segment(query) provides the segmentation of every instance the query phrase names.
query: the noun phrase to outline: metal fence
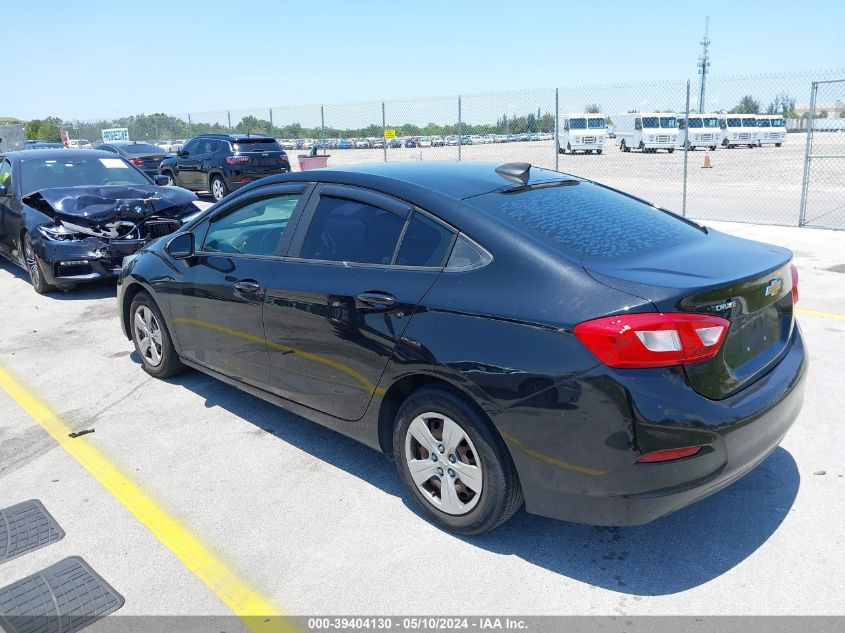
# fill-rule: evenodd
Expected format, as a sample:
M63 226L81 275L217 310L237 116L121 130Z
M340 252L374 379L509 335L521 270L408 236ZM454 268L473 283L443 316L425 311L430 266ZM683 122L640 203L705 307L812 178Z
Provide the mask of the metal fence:
M22 148L26 139L25 126L22 124L9 124L5 125L0 125L0 152L18 150Z
M700 87L697 80L585 86L351 103L300 105L199 113L139 115L115 120L79 122L69 135L97 142L103 128L128 127L131 139L152 141L189 138L199 133L226 132L273 134L291 154L293 169L298 169L296 157L316 144L330 154L329 166L380 161L448 160L521 161L586 177L632 193L693 218L845 229L845 211L840 204L845 163L842 157L845 140L845 106L841 71L742 77L708 77L704 103L699 103ZM697 113L767 113L781 115L789 130L782 143L730 149L719 144L717 149L685 148L678 130L668 130L678 141L675 151L621 151L619 137L611 138L616 120L631 112L664 113L684 121L688 111L693 119ZM598 112L606 115L610 134L601 152L584 153L567 151L564 123L568 115ZM385 131L395 131L396 138L386 138Z
M799 224L805 226L845 228L845 144L845 128L841 127L834 129L828 126L828 117L818 116L827 103L845 103L845 79L838 80L813 81L810 93L810 114L806 136L804 169ZM845 123L845 116L836 121Z

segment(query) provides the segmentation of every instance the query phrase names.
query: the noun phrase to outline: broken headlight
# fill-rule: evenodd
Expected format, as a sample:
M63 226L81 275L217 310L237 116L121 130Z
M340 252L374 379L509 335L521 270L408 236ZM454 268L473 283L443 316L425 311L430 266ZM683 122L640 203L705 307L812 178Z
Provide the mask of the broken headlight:
M80 234L70 230L60 223L43 225L37 227L39 233L48 240L55 241L68 241L78 239L80 238Z

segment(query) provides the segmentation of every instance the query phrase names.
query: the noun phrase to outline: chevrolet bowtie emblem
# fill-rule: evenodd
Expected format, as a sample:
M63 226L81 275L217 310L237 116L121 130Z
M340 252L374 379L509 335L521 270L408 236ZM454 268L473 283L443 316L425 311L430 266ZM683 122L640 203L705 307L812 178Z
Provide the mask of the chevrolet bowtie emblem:
M771 280L768 284L765 289L765 296L775 296L779 295L783 287L783 283L780 278L776 278Z

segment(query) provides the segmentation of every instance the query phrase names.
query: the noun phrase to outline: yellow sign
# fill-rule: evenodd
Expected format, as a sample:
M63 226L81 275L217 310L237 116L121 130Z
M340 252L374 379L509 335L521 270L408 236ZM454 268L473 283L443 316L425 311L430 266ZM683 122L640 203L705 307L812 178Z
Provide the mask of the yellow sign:
M387 139L395 139L396 137L396 130L394 129L385 129L384 134L384 138Z

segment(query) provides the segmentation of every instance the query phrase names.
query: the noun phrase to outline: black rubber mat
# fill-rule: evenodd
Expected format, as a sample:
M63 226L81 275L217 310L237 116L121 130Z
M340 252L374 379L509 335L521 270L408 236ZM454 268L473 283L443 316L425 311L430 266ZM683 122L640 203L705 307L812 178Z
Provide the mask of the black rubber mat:
M66 535L53 518L38 500L29 500L0 510L0 564L12 559L60 540Z
M91 624L100 618L119 609L124 603L124 598L112 588L79 557L69 557L39 572L0 589L0 628L9 633L73 633Z

